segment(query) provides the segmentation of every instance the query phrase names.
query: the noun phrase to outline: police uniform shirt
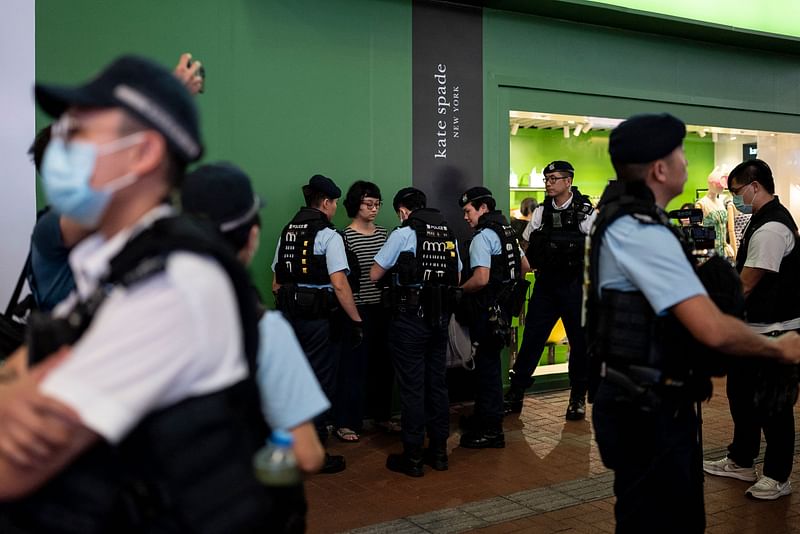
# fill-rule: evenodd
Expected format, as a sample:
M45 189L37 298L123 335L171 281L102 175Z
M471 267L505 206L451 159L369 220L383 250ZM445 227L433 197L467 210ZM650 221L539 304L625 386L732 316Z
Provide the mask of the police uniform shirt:
M542 222L544 206L540 204L534 211L528 224L525 228L522 235L522 239L529 241L531 232L542 227ZM597 216L597 211L593 210L579 225L579 229L583 234L588 235ZM557 210L564 210L570 206L575 194L571 194L568 200L558 207L552 199L552 206Z
M242 331L235 294L225 270L212 259L186 252L175 252L169 256L165 270L128 289L118 288L112 290L87 330L71 350L71 354L45 378L40 386L41 392L66 404L79 414L84 425L112 444L120 442L148 413L191 397L219 391L244 379L248 372L242 341ZM70 253L70 263L75 275L77 292L84 298L91 293L108 270L110 261L123 247L130 237L159 218L173 214L169 206L159 206L146 214L133 229L126 229L107 240L99 234L88 237ZM54 311L62 316L77 296L72 295Z
M785 225L774 221L766 223L755 231L751 237L748 247L745 267L760 269L775 273L779 272L781 261L793 250L795 243L795 237L791 230ZM767 333L777 331L784 331L800 329L800 317L784 322L767 324L763 323L748 323L753 331L759 333Z
M470 245L469 253L470 259L470 267L473 269L480 267L491 268L491 256L500 254L502 250L501 242L496 232L486 228L482 228L479 232L475 234Z
M256 377L261 392L262 408L266 420L271 428L289 430L304 422L309 421L329 408L330 404L323 392L290 325L280 312L267 311L259 323L261 343L259 349Z
M346 256L345 248L343 240L340 234L331 228L322 228L316 235L314 243L313 254L318 255L325 255L327 268L329 275L342 271L347 275L350 271ZM280 237L276 245L275 254L271 267L274 273L275 267L278 259L280 247ZM321 285L307 284L298 284L298 286L305 287L328 288L332 287L330 283Z
M673 306L694 296L707 294L689 262L678 239L666 228L657 224L645 224L638 221L630 214L618 219L609 226L602 240L598 269L598 291L605 288L622 291L641 291L655 312L660 315L665 313Z
M416 233L410 226L396 228L389 236L386 242L375 256L374 260L379 266L385 270L391 269L396 263L400 254L404 252L409 252L416 253L417 241ZM455 241L458 261L458 270L461 271L463 267L458 250L457 241Z

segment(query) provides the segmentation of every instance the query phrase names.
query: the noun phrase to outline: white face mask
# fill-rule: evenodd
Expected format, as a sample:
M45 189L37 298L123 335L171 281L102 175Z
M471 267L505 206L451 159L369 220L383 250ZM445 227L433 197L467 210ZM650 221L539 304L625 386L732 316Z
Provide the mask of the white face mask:
M42 177L47 198L57 212L74 220L83 227L91 229L96 227L110 202L114 193L134 183L138 177L133 174L127 174L114 179L98 190L91 187L90 182L98 157L114 153L139 143L144 135L141 131L101 145L86 142L76 141L65 143L63 139L57 137L50 140L46 149L42 165Z

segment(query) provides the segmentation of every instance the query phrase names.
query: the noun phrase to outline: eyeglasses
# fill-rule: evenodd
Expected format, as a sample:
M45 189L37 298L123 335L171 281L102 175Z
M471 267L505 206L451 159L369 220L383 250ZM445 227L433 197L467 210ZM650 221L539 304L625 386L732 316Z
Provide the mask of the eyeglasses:
M371 210L375 209L378 210L380 209L383 203L382 201L377 201L379 202L361 202L361 205L365 207L366 209Z
M742 185L737 188L730 187L729 189L732 194L738 196L743 189L750 185L754 182L749 182L749 183Z
M546 183L554 183L558 181L558 180L571 178L571 176L545 176L543 181Z

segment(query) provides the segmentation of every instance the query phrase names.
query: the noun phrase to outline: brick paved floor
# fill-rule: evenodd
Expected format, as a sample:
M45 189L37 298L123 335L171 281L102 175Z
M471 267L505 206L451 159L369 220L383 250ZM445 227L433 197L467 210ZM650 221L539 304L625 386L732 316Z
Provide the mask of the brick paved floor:
M507 444L505 449L475 451L459 448L458 414L469 414L471 406L451 406L450 469L444 473L427 469L424 478L414 479L385 470L386 454L402 449L398 437L367 431L359 443L345 444L332 439L329 444L330 453L346 455L348 467L342 474L311 476L306 485L309 503L309 532L313 534L352 531L360 533L444 533L467 532L496 533L526 532L547 533L605 533L614 530L612 475L602 464L592 436L590 416L583 422L566 422L563 417L569 394L564 391L527 396L521 417L507 417L504 423ZM773 502L752 501L743 495L749 483L707 476L705 486L708 534L800 532L800 466L796 466L792 478L796 493ZM723 457L732 429L722 378L715 385L715 396L703 406L705 456L711 458Z

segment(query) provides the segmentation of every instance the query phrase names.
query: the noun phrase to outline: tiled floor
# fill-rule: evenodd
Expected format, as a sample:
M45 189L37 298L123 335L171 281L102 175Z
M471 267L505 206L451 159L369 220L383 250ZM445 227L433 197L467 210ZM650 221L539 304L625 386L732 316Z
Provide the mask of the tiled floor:
M348 469L336 475L316 475L307 482L310 533L359 532L443 533L466 532L498 533L523 532L550 533L573 533L614 532L612 477L602 464L592 436L590 416L584 422L566 422L563 417L567 401L567 391L527 396L522 416L505 418L506 448L475 451L457 447L460 434L457 427L458 413L470 413L470 406L451 407L450 470L445 472L427 470L423 478L415 479L388 471L384 465L387 454L401 449L398 437L366 432L358 444L345 444L331 439L329 452L346 455ZM800 466L796 466L792 478L796 493L774 502L756 502L743 496L749 483L707 476L705 486L708 533L769 533L800 532ZM723 456L732 428L724 391L724 379L715 383L715 397L703 406L705 455L714 458Z

